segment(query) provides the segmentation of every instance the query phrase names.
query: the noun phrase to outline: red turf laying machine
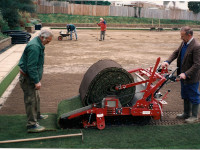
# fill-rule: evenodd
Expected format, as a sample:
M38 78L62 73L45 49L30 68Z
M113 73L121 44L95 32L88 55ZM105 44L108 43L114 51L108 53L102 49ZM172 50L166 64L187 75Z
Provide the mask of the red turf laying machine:
M177 69L170 71L164 68L160 68L159 64L160 62L160 58L158 58L154 67L152 67L145 69L140 68L128 71L131 75L133 72L137 82L127 84L117 85L113 86L115 91L122 91L132 87L136 87L135 95L132 103L128 106L122 106L119 99L116 95L108 95L104 97L100 103L95 103L73 111L62 115L61 118L69 121L77 118L81 116L81 122L84 128L92 127L96 127L99 129L104 129L107 122L111 120L120 120L124 121L127 117L129 121L135 118L143 118L147 123L149 120L149 118L153 118L155 120L159 120L163 114L163 104L167 104L166 100L169 89L163 96L160 92L160 90L167 82L173 82L177 81L174 75ZM140 122L142 120L136 120Z

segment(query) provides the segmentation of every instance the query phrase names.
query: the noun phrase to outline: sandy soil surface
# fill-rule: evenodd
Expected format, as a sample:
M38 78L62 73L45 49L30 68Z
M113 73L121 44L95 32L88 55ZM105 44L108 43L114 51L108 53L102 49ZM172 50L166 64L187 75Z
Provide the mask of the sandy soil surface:
M64 99L70 98L79 94L79 87L84 74L90 66L99 60L104 59L111 59L122 65L123 68L127 70L139 68L147 68L154 65L157 58L161 56L161 61L164 61L179 45L181 41L179 31L128 31L108 30L106 33L106 37L105 41L98 41L100 30L78 30L78 41L74 40L70 40L65 37L61 42L57 40L60 30L53 30L54 36L53 41L45 47L45 60L44 73L42 81L42 89L40 90L41 98L41 113L56 113L58 103ZM169 89L171 90L167 99L168 104L163 107L164 114L163 121L158 124L170 124L183 123L175 119L176 114L182 112L183 108L183 102L180 96L180 87L179 83L173 83L166 85L163 89L164 92ZM25 114L23 99L23 93L18 83L0 111L0 114ZM171 69L175 69L176 62L171 63ZM198 39L200 32L196 31L194 36Z

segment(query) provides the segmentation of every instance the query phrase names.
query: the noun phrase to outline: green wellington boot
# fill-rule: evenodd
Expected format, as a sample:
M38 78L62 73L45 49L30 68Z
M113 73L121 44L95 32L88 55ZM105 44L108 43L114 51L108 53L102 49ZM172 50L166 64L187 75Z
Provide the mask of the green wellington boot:
M189 100L185 99L184 100L184 113L182 114L177 114L176 118L181 119L188 119L190 117L191 107L192 106Z
M193 104L192 107L192 116L185 120L186 123L194 123L198 121L198 112L199 104Z

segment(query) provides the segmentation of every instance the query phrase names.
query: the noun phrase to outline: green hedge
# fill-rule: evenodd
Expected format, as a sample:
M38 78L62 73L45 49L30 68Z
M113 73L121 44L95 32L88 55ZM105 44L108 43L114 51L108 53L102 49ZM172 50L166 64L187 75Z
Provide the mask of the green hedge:
M159 19L145 18L126 17L114 16L84 16L76 15L58 14L38 14L38 18L44 23L95 23L99 22L99 18L102 17L105 19L108 24L150 24L151 26L153 19L153 23L158 25L159 23ZM160 19L160 24L164 24L179 25L200 25L200 21L196 21L180 20L162 19Z

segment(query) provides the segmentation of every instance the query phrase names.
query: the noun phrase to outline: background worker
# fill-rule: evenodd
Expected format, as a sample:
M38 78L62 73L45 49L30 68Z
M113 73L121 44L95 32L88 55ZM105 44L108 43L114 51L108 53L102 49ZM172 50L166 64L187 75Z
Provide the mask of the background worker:
M27 126L28 132L39 132L45 130L45 127L39 125L38 120L39 119L45 119L49 116L47 115L41 115L40 112L40 96L39 91L41 87L41 81L43 73L44 57L44 55L45 45L52 41L53 34L48 30L41 30L40 34L36 37L31 40L26 46L18 65L19 65L20 69L20 78L19 76L20 85L24 93L24 98L25 108L27 116Z
M100 22L96 24L101 27L100 38L99 42L100 41L101 41L105 39L105 35L107 24L106 26L106 21L102 18L100 18Z
M177 50L175 50L172 54L166 61L162 63L162 67L168 67L171 62L177 58L177 66L178 68L177 73L179 76L181 80L181 96L184 101L184 110L183 114L179 114L178 113L177 118L181 119L185 119L186 124L187 123L193 123L197 121L198 121L198 109L200 101L199 83L200 77L200 44L193 37L193 31L190 27L186 26L181 28L180 32L181 38L183 41ZM192 116L190 116L191 111L192 112Z
M74 31L76 39L77 41L77 34L75 25L71 24L67 24L67 35L70 31L70 40L72 40L72 34Z

